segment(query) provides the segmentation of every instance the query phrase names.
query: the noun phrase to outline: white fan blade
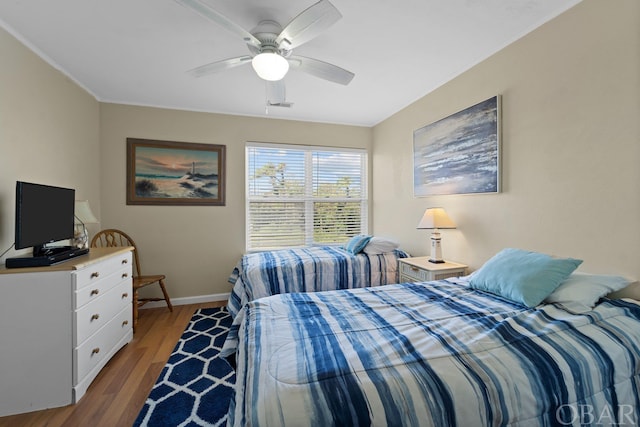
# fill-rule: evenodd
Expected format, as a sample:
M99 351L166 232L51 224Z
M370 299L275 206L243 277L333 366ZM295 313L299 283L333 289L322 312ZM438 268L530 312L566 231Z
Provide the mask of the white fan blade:
M243 56L241 57L237 57L211 63L200 66L195 68L188 71L188 73L195 77L200 77L206 75L223 71L229 69L251 62L252 58L251 56Z
M348 85L355 75L355 74L351 72L332 64L310 58L295 55L288 58L290 65L291 66L307 73L323 79L344 85Z
M290 50L307 42L314 38L339 20L342 16L335 6L327 0L322 0L309 7L297 16L285 27L277 38L276 43L281 49Z
M241 37L247 44L257 46L255 47L260 47L261 43L257 38L243 28L238 25L206 4L198 0L174 0L177 2L193 10L202 16L220 25L235 34Z

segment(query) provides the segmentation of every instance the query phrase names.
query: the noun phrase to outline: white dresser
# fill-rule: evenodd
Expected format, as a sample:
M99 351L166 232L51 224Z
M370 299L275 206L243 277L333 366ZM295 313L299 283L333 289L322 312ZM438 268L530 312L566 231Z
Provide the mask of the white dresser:
M88 254L51 267L0 269L0 416L8 415L67 405L76 402L82 397L93 380L113 355L132 338L132 248L92 248Z

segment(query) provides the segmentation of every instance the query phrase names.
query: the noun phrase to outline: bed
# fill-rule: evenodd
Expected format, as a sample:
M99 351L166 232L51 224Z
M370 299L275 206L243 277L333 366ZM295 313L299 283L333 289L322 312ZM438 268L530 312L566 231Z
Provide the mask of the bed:
M314 293L279 294L249 302L239 326L235 396L229 410L229 425L278 426L392 425L459 426L509 425L513 426L602 424L638 425L640 400L640 303L630 299L610 300L605 298L579 313L569 310L560 302L541 303L531 307L472 286L468 277L434 282L412 283Z
M277 294L297 292L315 292L328 290L356 288L397 283L399 278L398 269L398 258L408 257L407 253L397 248L383 251L364 251L365 247L348 250L342 247L332 246L316 246L310 247L260 252L245 254L234 269L228 281L234 286L228 300L228 310L233 319L243 315L242 308L249 302L256 299ZM232 330L227 339L234 340L236 330Z

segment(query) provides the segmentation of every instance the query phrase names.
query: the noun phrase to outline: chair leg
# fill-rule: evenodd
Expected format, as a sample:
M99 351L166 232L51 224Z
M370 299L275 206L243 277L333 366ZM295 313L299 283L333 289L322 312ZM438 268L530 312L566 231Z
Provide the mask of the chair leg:
M132 305L133 329L134 334L136 329L138 318L138 292L139 291L135 290L133 292Z
M173 308L171 303L170 298L166 290L163 279L159 281L159 283L160 286L165 300L170 311L173 312Z

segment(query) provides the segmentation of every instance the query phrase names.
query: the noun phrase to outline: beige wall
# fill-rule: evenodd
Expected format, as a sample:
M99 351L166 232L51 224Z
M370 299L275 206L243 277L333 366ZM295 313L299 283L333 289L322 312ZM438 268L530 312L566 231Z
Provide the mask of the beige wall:
M577 6L376 126L373 149L374 229L376 233L397 237L405 248L417 255L429 253L429 231L414 229L426 207L443 206L458 225L457 230L442 230L444 258L468 263L474 270L503 247L516 247L583 259L582 271L617 273L640 279L640 82L640 3L635 0L585 0ZM414 198L412 191L412 131L496 94L502 94L502 193L487 195L460 195Z
M101 158L102 228L116 227L129 231L141 248L143 267L148 273L163 272L168 275L167 286L172 297L190 297L230 292L231 287L227 282L228 276L244 251L245 237L244 184L244 149L246 141L258 141L322 146L336 146L369 149L372 137L370 128L234 116L106 104L100 106L101 140ZM226 145L227 168L226 206L126 206L126 137Z
M640 279L640 201L638 160L640 156L640 12L637 0L584 0L581 4L373 128L364 128L167 110L100 103L0 29L0 211L0 251L12 245L15 180L27 180L77 188L78 198L88 198L103 227L120 227L129 230L142 248L144 269L167 273L169 290L174 298L228 293L227 276L244 249L244 142L250 140L275 142L372 148L373 232L398 239L413 254L428 254L428 231L414 229L425 207L445 206L460 228L443 231L445 257L470 264L474 269L503 247L512 246L583 258L583 271L620 273ZM500 194L413 198L412 193L412 131L495 94L503 95L503 190ZM227 146L227 202L225 207L129 206L125 205L126 137L223 144Z
M99 166L99 103L89 94L41 59L4 30L0 29L0 144L0 254L14 243L15 184L17 180L74 188L78 199L88 199L97 213L100 209ZM18 256L30 250L12 251L5 256Z
M3 56L0 62L0 253L12 245L14 236L15 180L21 180L75 188L77 198L90 200L93 211L102 223L89 227L91 235L99 228L118 227L130 232L141 248L144 271L166 273L169 293L175 298L224 294L231 291L226 279L244 250L244 145L246 141L258 141L371 149L371 128L220 115L99 103L92 96L42 60L8 33L0 29L0 50ZM226 207L157 206L126 206L126 137L223 144L227 147L227 184ZM3 258L25 254L29 250L11 251Z

